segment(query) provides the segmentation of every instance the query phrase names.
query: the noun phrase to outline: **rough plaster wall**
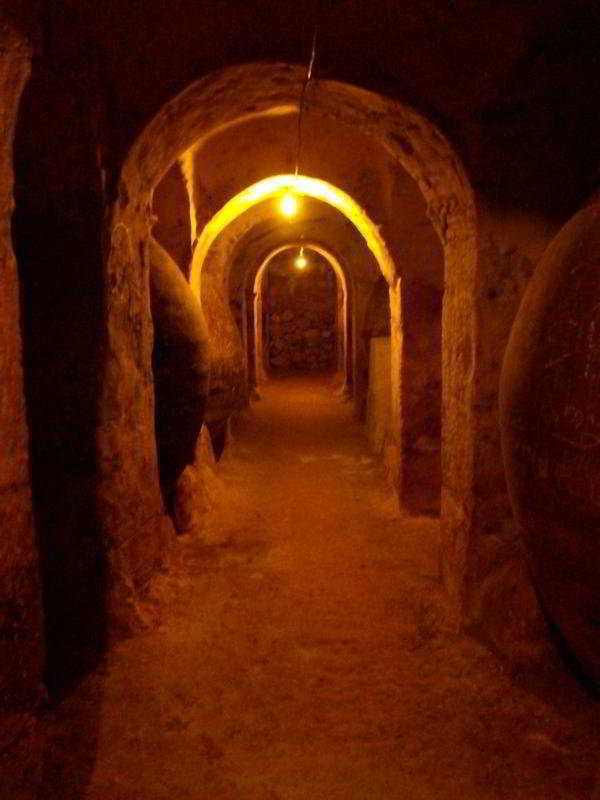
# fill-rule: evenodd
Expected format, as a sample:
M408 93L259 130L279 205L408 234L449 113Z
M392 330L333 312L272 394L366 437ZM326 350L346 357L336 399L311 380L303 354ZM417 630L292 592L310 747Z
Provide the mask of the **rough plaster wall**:
M33 498L42 574L46 646L46 679L52 689L68 684L96 663L110 637L145 625L145 610L138 602L164 555L167 532L158 486L153 425L153 394L150 362L152 331L149 309L147 264L139 264L142 235L133 239L124 223L113 233L110 269L105 264L107 201L103 163L106 116L96 54L81 28L77 14L63 13L46 26L42 48L21 103L15 143L16 204L14 231L22 291L26 398L30 423Z
M35 708L41 698L42 638L38 555L34 542L29 473L28 436L24 402L17 263L11 245L11 219L13 208L13 138L19 100L30 70L31 44L0 14L0 318L2 325L0 345L0 638L2 655L0 659L0 782L10 791L8 772L11 760L23 755L17 750L30 748L31 721L27 713Z
M164 561L173 532L172 525L166 516L159 489L154 421L154 380L151 365L153 335L149 296L148 227L141 231L123 215L112 236L106 275L108 347L103 368L102 392L99 403L98 437L100 458L98 497L102 527L108 542L108 566L111 577L111 591L108 597L110 630L114 634L138 629L145 624L142 600L153 576Z
M468 256L477 253L473 232L463 228L459 219L455 233L455 248L446 253L445 273L446 279L442 317L442 476L441 515L443 531L440 562L444 584L454 604L455 621L458 626L465 614L464 581L469 543L476 534L472 527L473 511L473 474L476 466L474 458L476 401L474 382L476 336L475 320L476 310L475 298L472 292L477 268L476 261ZM436 224L442 236L446 237L444 220Z
M442 384L441 361L441 329L442 293L436 286L411 279L402 281L402 295L404 327L402 377L403 399L403 449L404 463L401 501L408 510L417 513L439 513L441 484L441 437L442 417L441 398Z
M227 236L220 236L207 257L201 280L200 295L201 306L206 320L210 345L210 371L209 392L205 412L205 419L208 424L222 422L244 406L247 400L245 356L240 331L235 321L229 301L227 280L221 266L226 262Z
M104 300L102 292L102 256L103 178L97 145L102 136L103 110L97 82L97 65L88 41L81 37L77 17L66 15L44 31L21 102L15 136L15 207L13 231L21 291L25 392L29 425L33 503L43 589L47 679L51 687L71 679L96 660L106 636L106 549L98 519L96 429L102 362Z
M380 275L371 292L366 310L364 319L361 325L361 332L362 336L368 339L372 337L381 336L389 336L390 326L389 286L383 277Z
M186 182L179 162L175 161L154 190L152 200L152 208L153 214L156 219L152 228L152 235L168 253L185 276L189 275L189 268L192 254L191 247L191 235L190 206Z
M469 625L502 652L516 658L527 655L530 645L533 653L543 634L543 625L527 571L522 543L514 521L507 491L503 462L498 456L500 449L498 394L501 364L512 325L529 279L555 228L551 222L538 216L523 214L500 214L488 209L480 209L480 265L478 287L479 306L478 369L478 395L480 399L476 458L478 466L474 478L474 522L478 534L469 557L465 589L467 593L467 612Z
M442 294L434 288L412 281L403 281L403 317L405 321L403 379L404 388L405 426L404 434L405 446L410 449L418 447L418 440L423 436L439 443L441 434L441 322Z
M355 362L354 366L355 378L354 392L355 412L356 416L368 423L368 412L369 394L371 390L371 365L372 355L370 342L373 337L390 336L390 318L389 291L388 284L384 277L380 274L375 282L369 283L360 278L354 282L356 296L355 301L355 307L359 310L364 309L363 314L356 319L357 335L355 342Z
M367 402L366 424L370 444L375 453L381 454L385 447L389 429L390 399L390 337L377 335L370 338L369 365L369 382Z
M353 394L354 418L364 423L366 418L367 398L369 379L369 343L371 327L368 321L369 311L373 298L377 295L376 287L381 285L381 274L379 277L369 280L364 277L353 280L352 314L352 328L355 333L353 340Z

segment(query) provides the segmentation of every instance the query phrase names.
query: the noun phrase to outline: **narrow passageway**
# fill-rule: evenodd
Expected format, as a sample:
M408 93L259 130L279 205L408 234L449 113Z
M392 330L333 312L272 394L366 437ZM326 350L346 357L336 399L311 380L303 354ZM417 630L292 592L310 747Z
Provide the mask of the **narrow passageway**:
M179 558L163 581L161 605L167 605L160 625L120 644L109 654L107 665L47 715L49 736L42 796L94 800L465 800L576 800L589 797L596 767L598 735L582 689L554 665L547 666L543 685L532 686L525 675L518 679L478 643L443 632L443 607L437 581L437 520L399 516L379 462L367 452L364 433L327 379L290 378L271 382L234 428L233 443L216 470L219 487L207 522L206 541L182 537Z

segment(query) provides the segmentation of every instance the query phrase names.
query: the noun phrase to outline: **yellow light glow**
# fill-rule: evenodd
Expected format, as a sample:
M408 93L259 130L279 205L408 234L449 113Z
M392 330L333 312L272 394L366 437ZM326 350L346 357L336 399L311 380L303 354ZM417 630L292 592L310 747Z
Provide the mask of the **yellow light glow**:
M335 208L354 224L376 259L385 278L392 284L395 278L395 269L393 261L376 226L361 207L345 192L322 180L301 175L285 174L270 177L256 183L242 191L228 201L211 219L204 228L199 238L195 250L190 283L196 290L199 288L201 267L212 244L218 235L232 222L254 205L273 197L281 198L290 193L300 196L309 196L327 203Z
M280 202L280 208L281 212L284 216L289 217L295 216L297 212L297 199L295 195L290 192L286 192L283 196Z
M302 270L307 266L308 262L304 254L304 248L302 247L299 254L295 260L295 265L297 269Z

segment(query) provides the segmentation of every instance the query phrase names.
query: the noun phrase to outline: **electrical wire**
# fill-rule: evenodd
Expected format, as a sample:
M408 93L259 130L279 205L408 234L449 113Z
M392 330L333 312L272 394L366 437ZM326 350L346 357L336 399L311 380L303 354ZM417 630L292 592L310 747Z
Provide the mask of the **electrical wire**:
M317 27L315 26L312 42L311 54L301 92L299 104L297 142L297 147L294 176L298 178L300 160L302 145L302 119L304 108L306 92L311 79L316 55Z

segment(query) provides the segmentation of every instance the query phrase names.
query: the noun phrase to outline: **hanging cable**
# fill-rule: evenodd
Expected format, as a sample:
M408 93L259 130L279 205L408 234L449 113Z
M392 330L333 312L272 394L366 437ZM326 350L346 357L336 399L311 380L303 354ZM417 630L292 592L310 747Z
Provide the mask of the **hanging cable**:
M315 25L312 42L311 54L301 92L299 104L297 142L297 149L295 163L294 177L297 178L299 171L299 167L302 145L302 119L306 92L311 79L316 53L317 30L317 26Z

